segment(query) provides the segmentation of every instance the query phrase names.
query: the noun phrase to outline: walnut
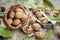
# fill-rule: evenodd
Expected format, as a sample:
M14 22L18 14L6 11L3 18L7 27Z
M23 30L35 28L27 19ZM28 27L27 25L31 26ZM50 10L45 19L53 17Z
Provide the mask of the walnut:
M16 12L23 12L23 10L19 8L18 9L17 7Z
M38 12L40 10L36 7L33 7L32 10L32 12Z
M32 24L36 22L36 20L32 18L29 18L30 23Z
M37 23L35 23L32 25L33 29L33 30L38 31L40 29L41 25Z
M41 17L43 15L39 12L37 12L35 13L36 17Z
M13 20L11 19L6 20L8 21L8 24L12 24Z
M19 18L17 19L22 18L23 14L22 12L18 12L15 14L15 18Z
M15 13L14 12L10 12L9 15L10 18L14 18Z
M45 13L49 15L51 11L50 9L46 8L45 11Z
M48 23L48 19L44 17L42 19L41 17L41 21L43 24L47 24Z
M26 23L28 20L28 16L27 15L23 15L21 19L22 21L22 23Z
M18 19L14 19L13 24L13 25L17 25L22 22Z
M53 15L54 17L58 17L59 15L59 13L54 13Z

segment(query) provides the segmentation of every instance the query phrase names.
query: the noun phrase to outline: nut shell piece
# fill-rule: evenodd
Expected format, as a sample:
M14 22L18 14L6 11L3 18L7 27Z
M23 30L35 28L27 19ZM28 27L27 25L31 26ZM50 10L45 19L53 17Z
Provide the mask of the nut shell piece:
M31 33L33 29L31 29L33 28L29 26L27 27L23 27L23 32L26 33Z
M43 38L44 34L41 32L35 32L35 37L38 38Z

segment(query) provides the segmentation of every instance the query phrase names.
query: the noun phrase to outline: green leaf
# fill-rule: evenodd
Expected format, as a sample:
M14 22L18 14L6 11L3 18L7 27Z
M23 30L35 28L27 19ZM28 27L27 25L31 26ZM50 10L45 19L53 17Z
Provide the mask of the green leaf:
M2 25L0 28L0 36L5 37L11 37L12 36L12 32L4 27Z
M48 16L48 18L49 18L53 21L60 22L60 17Z
M52 3L48 0L43 0L43 2L44 6L50 8L50 9L54 9L54 7Z
M0 12L0 17L3 17L4 13L5 12Z
M60 12L60 9L54 9L51 11L56 12Z
M30 2L24 2L24 3L27 8L31 8L35 6L36 5Z
M41 39L35 38L33 39L35 40L39 40Z
M36 5L40 4L39 0L34 0L35 4Z
M35 5L40 9L44 9L45 8L43 4L38 4L40 5Z

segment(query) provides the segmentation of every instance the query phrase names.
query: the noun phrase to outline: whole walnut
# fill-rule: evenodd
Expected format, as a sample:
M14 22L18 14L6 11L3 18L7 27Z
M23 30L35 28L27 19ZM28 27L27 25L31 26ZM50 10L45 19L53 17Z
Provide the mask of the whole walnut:
M45 13L49 15L51 11L50 9L46 8L45 11Z
M19 8L18 9L17 7L16 12L23 12L23 10Z
M43 15L39 12L37 12L35 13L36 17L41 17Z
M32 10L32 12L38 12L40 10L36 7L33 7Z
M41 25L37 23L34 23L32 26L33 30L38 31L41 27Z
M8 21L8 24L12 24L13 20L11 19L6 20Z
M29 22L32 24L33 24L37 21L35 19L31 18L29 18Z
M53 16L55 17L59 17L59 13L54 13Z
M13 24L13 25L17 25L22 22L18 19L14 19Z
M21 19L22 23L26 23L28 20L28 16L27 15L23 15Z
M41 19L41 23L46 24L48 23L48 19L44 17L42 18Z
M10 12L8 16L11 18L14 18L15 13L14 12Z
M23 14L22 12L18 12L15 14L15 18L19 18L17 19L22 18Z

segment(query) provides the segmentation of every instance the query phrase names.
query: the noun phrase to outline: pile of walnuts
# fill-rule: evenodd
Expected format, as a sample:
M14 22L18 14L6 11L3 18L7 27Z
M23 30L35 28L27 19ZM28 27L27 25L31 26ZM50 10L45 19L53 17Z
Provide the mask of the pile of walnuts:
M27 10L24 5L18 4L11 6L6 12L3 18L3 21L6 26L11 29L17 29L21 27L21 25L25 24L26 22L27 24L28 18L28 14Z

